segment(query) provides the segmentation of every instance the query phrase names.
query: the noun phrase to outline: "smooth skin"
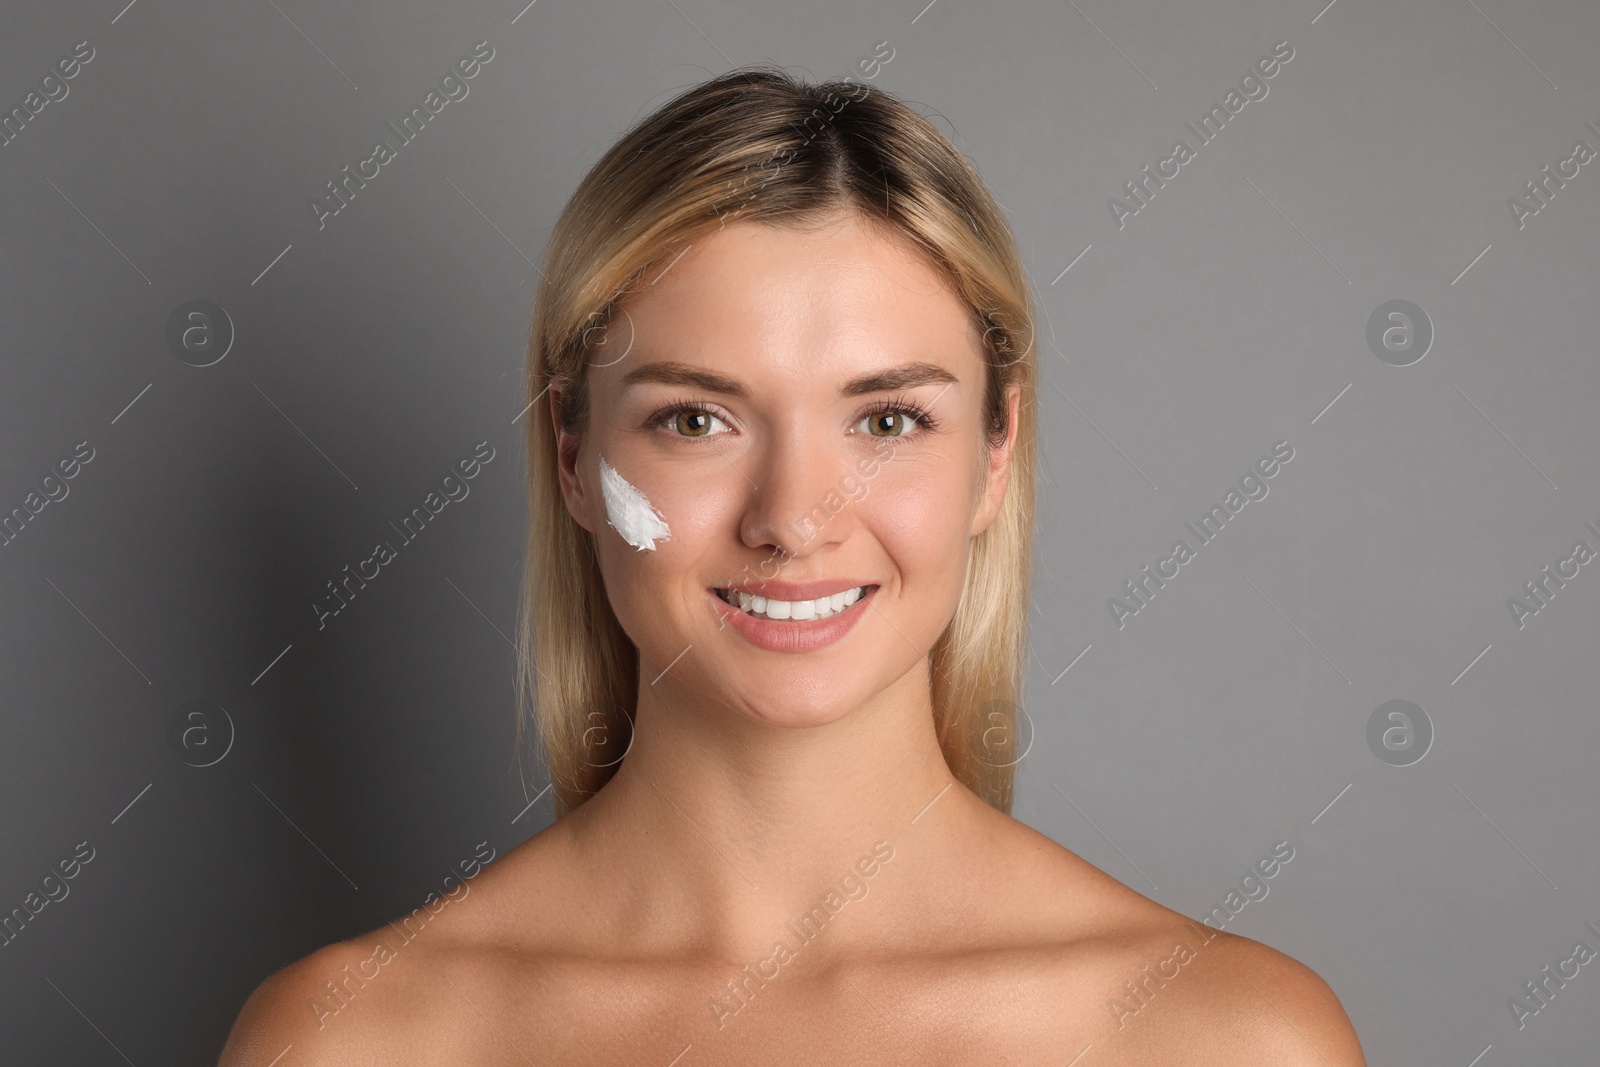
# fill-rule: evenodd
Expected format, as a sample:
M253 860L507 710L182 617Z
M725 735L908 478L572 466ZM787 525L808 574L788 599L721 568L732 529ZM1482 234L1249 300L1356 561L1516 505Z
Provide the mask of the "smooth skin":
M641 653L641 684L631 750L599 794L479 873L405 939L393 925L316 952L267 979L238 1017L219 1067L388 1064L741 1064L758 1063L1360 1066L1366 1061L1340 1002L1316 973L1266 945L1201 926L1141 895L974 795L951 776L933 732L929 650L957 608L970 541L994 522L1008 486L1012 441L991 452L980 436L981 340L963 305L910 244L849 214L803 231L737 221L698 241L622 303L627 313L591 366L592 422L582 441L563 439L562 490L571 516L594 535L612 608ZM844 578L881 586L851 633L822 650L788 654L755 647L723 622L708 595L781 550L783 579ZM653 551L635 551L606 521L597 465L601 454L663 512L672 534ZM822 505L859 459L894 449L857 497L807 538L792 521ZM842 397L843 383L912 363L931 364L955 379ZM658 380L669 362L729 379L746 395ZM804 942L789 925L822 903L827 920ZM896 400L922 408L931 421L884 408ZM746 981L743 1006L725 983Z

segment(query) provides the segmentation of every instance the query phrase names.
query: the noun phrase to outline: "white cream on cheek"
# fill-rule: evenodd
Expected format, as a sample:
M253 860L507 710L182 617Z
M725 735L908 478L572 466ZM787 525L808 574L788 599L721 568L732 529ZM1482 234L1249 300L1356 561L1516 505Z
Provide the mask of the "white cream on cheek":
M599 460L602 494L609 522L628 543L639 550L656 550L655 540L669 540L670 531L662 515L641 491L627 481L601 456Z

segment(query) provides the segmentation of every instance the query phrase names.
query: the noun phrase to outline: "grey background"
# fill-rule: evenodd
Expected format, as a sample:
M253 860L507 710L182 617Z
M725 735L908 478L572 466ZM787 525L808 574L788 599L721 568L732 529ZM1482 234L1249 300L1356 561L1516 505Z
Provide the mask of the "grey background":
M80 39L97 55L1 154L0 508L9 511L84 439L96 456L0 555L0 911L10 911L84 839L96 856L0 955L0 1026L7 1062L210 1064L249 989L289 960L411 909L485 838L502 854L551 819L512 761L512 630L525 522L520 375L536 262L559 209L585 170L627 125L681 88L740 64L771 59L819 79L846 74L883 39L895 52L874 81L920 105L975 163L1009 213L1039 295L1044 457L1027 754L1015 814L1142 892L1193 917L1206 913L1277 840L1296 856L1228 926L1312 965L1342 997L1373 1063L1572 1063L1600 1037L1600 976L1589 966L1519 1033L1506 1001L1600 922L1594 652L1600 579L1589 565L1520 629L1506 603L1599 523L1595 162L1519 230L1506 202L1600 123L1600 11L1591 4L1480 0L992 5L651 3L247 4L8 3L0 20L0 105L10 109ZM1280 439L1296 450L1269 487L1120 630L1106 601L1158 557ZM495 59L321 231L306 203L483 39ZM497 451L478 479L321 631L309 605L481 440ZM1282 39L1295 58L1121 230L1105 203L1158 157ZM196 298L225 307L238 333L225 359L202 369L178 360L164 339L169 313ZM1421 362L1392 367L1366 345L1367 318L1393 298L1419 304L1437 334ZM1367 748L1368 717L1394 698L1420 705L1436 733L1422 761L1394 767ZM213 708L207 729L180 743L191 706Z

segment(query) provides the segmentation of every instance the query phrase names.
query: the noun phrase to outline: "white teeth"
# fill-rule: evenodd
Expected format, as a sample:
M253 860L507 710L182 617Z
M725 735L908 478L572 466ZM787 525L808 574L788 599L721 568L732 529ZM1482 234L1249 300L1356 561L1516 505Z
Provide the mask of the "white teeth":
M741 591L731 595L737 602L737 606L748 614L775 620L793 619L799 621L824 619L836 614L858 601L864 594L866 587L857 587L846 591L815 599L791 602L771 599Z

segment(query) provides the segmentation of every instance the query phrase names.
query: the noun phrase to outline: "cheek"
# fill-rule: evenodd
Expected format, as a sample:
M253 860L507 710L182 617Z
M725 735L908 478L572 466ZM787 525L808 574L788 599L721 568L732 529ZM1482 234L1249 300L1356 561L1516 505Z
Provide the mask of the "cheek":
M931 593L942 581L950 583L949 595L957 597L967 549L967 531L970 527L973 486L964 469L950 457L897 458L877 480L868 496L857 507L859 516L906 581Z
M672 619L673 613L703 608L698 594L701 586L719 584L712 570L717 560L727 558L728 530L736 530L739 511L734 488L706 478L691 478L666 471L639 476L635 484L670 530L670 537L656 541L654 549L639 550L607 521L597 533L602 573L614 612L637 644L655 628L667 633L679 629Z

